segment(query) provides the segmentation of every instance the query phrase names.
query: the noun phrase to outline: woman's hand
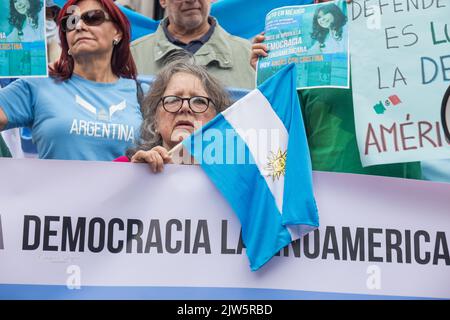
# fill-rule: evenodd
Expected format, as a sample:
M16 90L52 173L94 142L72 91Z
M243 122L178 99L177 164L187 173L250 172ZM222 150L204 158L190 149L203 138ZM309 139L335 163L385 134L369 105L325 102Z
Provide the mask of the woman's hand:
M163 171L164 165L168 163L172 163L172 159L168 152L163 146L157 146L148 151L141 150L135 153L135 155L131 158L131 162L136 163L148 163L154 173L158 173Z
M264 32L262 32L262 33L256 36L253 40L252 48L252 52L250 62L251 67L256 70L256 65L259 57L261 56L265 57L269 54L267 54L268 50L266 45L262 43L265 39Z

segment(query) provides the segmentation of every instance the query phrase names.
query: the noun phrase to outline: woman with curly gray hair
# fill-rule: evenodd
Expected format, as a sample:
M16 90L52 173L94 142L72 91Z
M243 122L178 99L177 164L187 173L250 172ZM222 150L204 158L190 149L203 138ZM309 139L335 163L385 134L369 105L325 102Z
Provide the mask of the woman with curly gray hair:
M136 148L128 150L126 158L122 157L116 161L148 162L154 172L161 172L164 164L173 162L168 152L185 138L224 110L231 104L229 96L224 87L201 66L195 65L190 58L171 62L159 72L148 94L142 104L142 112L144 120L141 129L140 141Z

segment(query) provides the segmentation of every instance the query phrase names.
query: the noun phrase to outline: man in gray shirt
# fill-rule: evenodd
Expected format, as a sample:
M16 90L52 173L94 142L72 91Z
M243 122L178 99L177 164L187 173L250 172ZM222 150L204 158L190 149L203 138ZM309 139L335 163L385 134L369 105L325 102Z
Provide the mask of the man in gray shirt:
M249 41L232 35L226 32L210 14L211 0L159 0L161 5L167 11L167 18L161 21L160 25L155 33L136 40L131 44L131 50L137 66L139 74L149 75L156 74L165 64L167 58L177 51L183 51L191 53L197 64L202 65L225 85L229 87L253 89L255 85L255 73L249 64L251 53L251 45Z

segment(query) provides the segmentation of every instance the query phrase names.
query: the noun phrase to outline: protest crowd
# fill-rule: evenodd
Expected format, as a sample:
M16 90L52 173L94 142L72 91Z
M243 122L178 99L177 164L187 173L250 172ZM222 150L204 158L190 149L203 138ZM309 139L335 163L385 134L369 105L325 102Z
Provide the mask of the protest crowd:
M2 79L1 83L4 88L0 90L0 129L10 131L9 136L20 140L19 128L31 128L39 159L148 162L154 171L161 171L165 163L174 163L171 151L185 138L231 105L234 99L226 93L235 90L246 92L255 88L255 70L258 57L267 55L264 32L249 40L230 34L210 12L212 0L158 0L165 14L154 33L132 40L130 23L120 7L111 0L68 0L63 7L47 0L46 13L47 45L49 64L49 78ZM425 179L420 161L367 166L362 164L356 138L351 85L349 89L327 88L300 89L298 94L313 170L415 179ZM23 150L12 152L0 136L0 157L24 157ZM27 25L24 29L16 28L10 32L17 37L38 29ZM138 1L115 1L131 10L144 5ZM449 181L450 172L441 171L437 181ZM28 0L29 7L43 6L43 0ZM151 76L152 81L147 83L140 80L141 76ZM75 4L80 11L74 13L69 9ZM92 121L85 121L87 115L94 117ZM147 4L146 12L150 12L148 1L142 1ZM442 165L448 165L448 160L441 160ZM35 21L36 25L43 25L43 21ZM10 149L16 149L11 142Z

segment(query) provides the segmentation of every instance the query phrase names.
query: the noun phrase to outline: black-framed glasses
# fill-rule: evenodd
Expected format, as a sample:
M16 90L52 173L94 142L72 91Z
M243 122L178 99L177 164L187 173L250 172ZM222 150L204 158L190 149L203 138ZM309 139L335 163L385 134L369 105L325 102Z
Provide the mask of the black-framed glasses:
M441 118L442 126L446 137L450 142L450 85L447 89L442 102L441 109Z
M165 96L161 98L162 105L165 111L172 113L177 113L182 107L184 101L187 101L190 109L195 113L203 113L209 108L210 104L214 105L213 101L210 98L202 96L193 96L188 98L184 98L177 96L172 95L170 96Z
M111 21L108 15L102 10L99 9L95 10L90 10L85 12L80 15L69 15L62 17L60 25L63 32L69 32L75 30L78 23L81 19L87 26L98 26L102 24L107 21Z

